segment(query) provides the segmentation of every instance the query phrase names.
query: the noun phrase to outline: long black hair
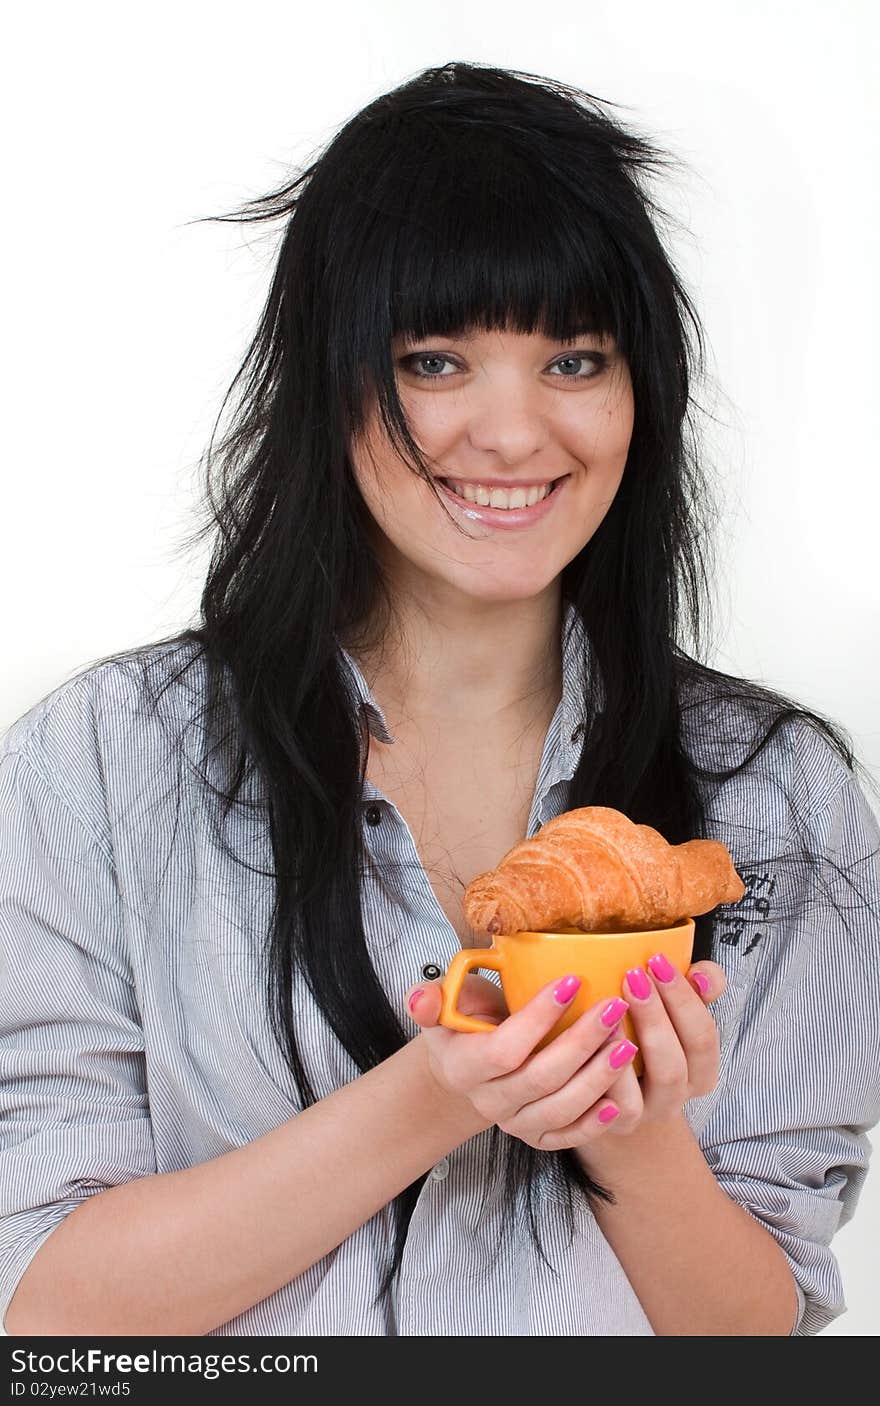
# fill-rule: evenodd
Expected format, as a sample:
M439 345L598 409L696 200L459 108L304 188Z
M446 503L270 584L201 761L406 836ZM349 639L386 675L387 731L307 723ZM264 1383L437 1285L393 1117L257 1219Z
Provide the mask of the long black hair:
M601 803L657 829L673 844L706 833L706 790L747 768L786 721L800 718L823 733L851 770L856 763L850 738L828 719L759 684L701 664L711 592L710 537L714 508L696 431L694 387L706 354L699 319L661 237L670 218L656 201L653 179L678 163L611 115L606 101L544 77L469 63L428 69L373 101L341 126L317 158L286 185L216 220L287 221L259 325L222 405L237 390L236 412L217 450L207 447L206 518L191 541L215 533L197 624L172 637L208 663L203 712L208 752L226 759L223 785L203 779L221 826L234 806L253 804L247 782L253 778L271 839L275 903L266 943L266 1001L302 1108L316 1099L291 1012L291 984L306 981L333 1034L365 1073L411 1038L371 967L360 908L365 861L362 788L367 760L366 722L345 682L340 643L378 639L392 621L392 602L371 537L371 518L356 484L348 452L374 394L391 441L436 493L431 473L410 433L398 396L391 347L393 336L459 333L463 328L510 329L566 340L587 328L612 334L629 367L634 395L633 433L622 482L604 521L562 573L561 594L586 627L586 721L567 809ZM541 1254L534 1199L545 1173L560 1179L569 1200L614 1197L584 1173L572 1152L542 1153L494 1128L492 1148L501 1157L513 1225L523 1208ZM732 717L750 719L751 739L719 754L733 765L699 766L685 740L703 716L716 741ZM423 1177L396 1197L396 1244L380 1294L392 1284ZM717 913L698 919L694 960L712 956Z

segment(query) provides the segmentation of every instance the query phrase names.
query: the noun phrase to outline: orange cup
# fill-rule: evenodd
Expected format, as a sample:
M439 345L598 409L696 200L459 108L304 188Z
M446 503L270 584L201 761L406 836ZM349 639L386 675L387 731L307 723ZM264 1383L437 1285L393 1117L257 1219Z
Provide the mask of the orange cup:
M658 930L608 933L589 933L573 927L554 932L523 932L496 936L490 948L465 949L455 954L442 981L442 1003L439 1023L457 1031L492 1032L496 1025L461 1014L456 1007L464 976L477 969L498 971L510 1014L519 1010L549 982L573 973L581 978L581 987L552 1029L534 1048L542 1049L598 1001L624 995L622 985L627 969L646 966L648 958L660 950L683 975L691 964L695 929L694 919L688 919L675 926ZM625 1015L620 1027L620 1034L638 1044L629 1013ZM639 1052L632 1063L637 1076L643 1073L643 1061Z

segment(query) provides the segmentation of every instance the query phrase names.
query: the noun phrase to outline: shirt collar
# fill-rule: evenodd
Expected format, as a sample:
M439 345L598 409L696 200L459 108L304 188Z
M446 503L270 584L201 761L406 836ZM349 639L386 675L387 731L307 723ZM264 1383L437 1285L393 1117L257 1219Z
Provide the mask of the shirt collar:
M587 696L587 683L584 673L584 644L586 633L581 617L573 605L569 604L564 611L561 630L561 643L563 667L563 690L554 720L558 715L560 728L560 776L572 777L580 754ZM340 644L340 653L350 675L349 684L356 703L365 715L371 735L389 746L396 741L390 733L383 713L354 657Z

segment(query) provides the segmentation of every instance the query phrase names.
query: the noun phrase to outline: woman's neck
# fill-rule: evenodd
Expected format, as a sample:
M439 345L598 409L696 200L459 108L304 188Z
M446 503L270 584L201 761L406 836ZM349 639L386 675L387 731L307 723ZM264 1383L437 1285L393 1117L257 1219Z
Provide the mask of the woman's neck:
M351 649L394 737L396 729L444 731L493 727L506 733L552 715L562 691L561 598L549 592L532 600L507 603L467 603L466 614L427 612L423 609L398 610L395 627L379 647L364 655Z

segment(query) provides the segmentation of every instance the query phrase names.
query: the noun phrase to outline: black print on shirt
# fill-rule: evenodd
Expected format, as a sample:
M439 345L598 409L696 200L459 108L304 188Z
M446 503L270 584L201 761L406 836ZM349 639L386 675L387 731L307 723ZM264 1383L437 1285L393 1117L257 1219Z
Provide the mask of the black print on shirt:
M734 907L738 914L742 912L746 916L733 918L719 936L720 942L725 945L738 947L745 931L747 922L755 919L759 922L769 920L771 909L770 899L776 886L776 877L771 873L743 873L742 878L747 891ZM752 935L743 949L744 956L750 953L766 934L759 932Z

